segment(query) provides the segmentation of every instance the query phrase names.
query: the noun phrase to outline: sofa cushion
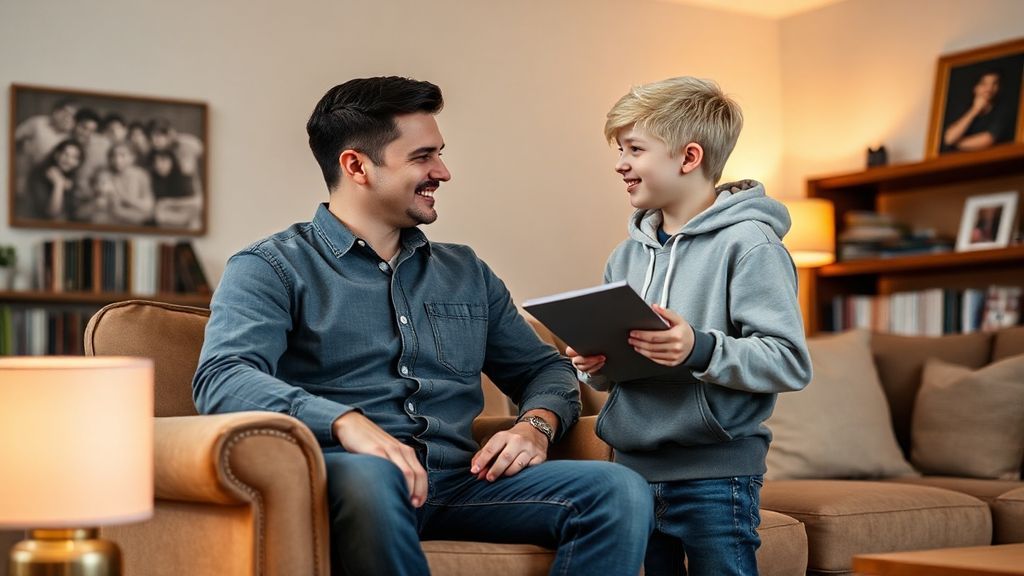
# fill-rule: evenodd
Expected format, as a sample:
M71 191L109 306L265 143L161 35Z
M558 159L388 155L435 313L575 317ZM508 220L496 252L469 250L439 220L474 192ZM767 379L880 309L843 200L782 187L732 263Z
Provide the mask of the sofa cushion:
M760 513L761 521L758 531L762 543L757 552L757 563L760 576L804 576L807 568L807 539L803 523L793 518L777 512L762 509Z
M868 342L869 334L863 331L852 331L843 334L808 339L808 346L813 364L813 379L806 389L799 392L780 395L773 414L766 423L774 435L767 457L767 479L819 478L872 478L914 474L913 470L905 460L893 436L886 399L876 375Z
M949 335L941 337L915 337L881 333L872 333L871 347L879 377L891 410L893 431L905 454L910 455L910 434L913 406L921 380L924 364L929 357L937 357L949 362L976 369L989 363L993 334L980 332L966 335Z
M520 576L542 576L547 574L554 557L554 551L536 545L516 544L506 544L460 541L423 541L422 546L432 574L443 574L451 576L477 576L483 574L496 574Z
M912 424L912 462L919 471L925 473L981 478L1018 479L1024 448L1024 354L1008 358L975 371L934 358L927 361L920 390L915 405Z
M1001 330L995 333L991 361L996 362L1008 357L1024 354L1024 326L1018 326Z
M977 498L990 504L1001 495L1018 488L1024 487L1024 482L1017 480L982 479L941 476L929 476L891 478L884 481L906 484L929 486L960 492Z
M1024 486L1001 495L993 501L992 506L994 537L994 544L1024 543Z
M808 572L843 572L851 570L852 555L936 548L987 545L991 542L992 528L989 508L985 503L968 495L938 488L883 482L824 480L767 481L761 493L761 508L777 511L802 521L805 525L808 542Z

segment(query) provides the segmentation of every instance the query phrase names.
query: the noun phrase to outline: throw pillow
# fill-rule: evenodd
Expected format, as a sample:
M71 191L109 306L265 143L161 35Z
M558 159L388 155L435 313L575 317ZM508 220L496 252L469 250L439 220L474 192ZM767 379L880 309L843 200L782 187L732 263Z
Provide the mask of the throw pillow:
M994 363L975 371L934 358L926 363L913 414L911 437L912 444L911 461L923 473L984 478L1019 479L1024 451L1024 355L1018 355Z
M804 391L780 394L773 414L766 423L773 433L773 440L767 456L767 479L828 478L879 478L916 474L905 459L895 439L888 404L875 368L869 343L870 334L865 331L850 331L839 335L810 338L808 344L813 366L813 379Z

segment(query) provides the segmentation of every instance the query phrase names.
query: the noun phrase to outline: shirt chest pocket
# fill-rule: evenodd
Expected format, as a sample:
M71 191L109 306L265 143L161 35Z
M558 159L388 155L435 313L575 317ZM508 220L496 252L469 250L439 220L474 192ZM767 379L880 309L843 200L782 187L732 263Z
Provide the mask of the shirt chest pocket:
M454 373L465 376L479 374L482 368L485 355L487 331L487 306L482 304L460 303L447 303L427 302L425 306L434 337L439 362Z

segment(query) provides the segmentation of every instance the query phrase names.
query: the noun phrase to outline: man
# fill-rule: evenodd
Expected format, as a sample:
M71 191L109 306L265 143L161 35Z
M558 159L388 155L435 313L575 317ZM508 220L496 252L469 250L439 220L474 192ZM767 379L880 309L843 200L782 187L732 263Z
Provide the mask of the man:
M451 176L440 156L444 145L434 117L444 103L435 84L390 77L353 80L331 89L318 103L307 125L310 144L331 194L310 222L298 224L231 257L216 294L193 390L198 409L205 413L258 409L289 413L307 424L321 443L328 472L333 570L335 574L427 574L428 568L419 539L464 539L541 544L557 548L552 574L637 574L652 525L652 512L645 480L623 467L606 462L546 461L546 448L577 420L579 405L575 374L569 362L540 341L517 311L503 282L466 246L429 242L417 226L437 220L435 192ZM521 408L518 422L479 449L472 440L471 423L484 404L478 378L482 370Z

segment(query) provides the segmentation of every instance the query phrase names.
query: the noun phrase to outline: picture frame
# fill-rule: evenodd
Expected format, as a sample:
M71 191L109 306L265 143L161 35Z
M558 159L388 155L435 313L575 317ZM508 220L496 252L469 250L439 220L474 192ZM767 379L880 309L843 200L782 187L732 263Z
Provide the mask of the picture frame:
M981 150L1004 145L1024 142L1024 98L1022 94L1022 79L1024 75L1024 38L1014 40L961 52L941 56L938 61L925 158L929 158L975 150Z
M10 95L9 174L9 225L13 228L69 229L200 237L207 232L209 197L208 174L208 107L205 102L18 84L12 84Z
M1017 213L1018 191L996 193L973 196L966 200L960 224L956 245L956 252L1005 248L1009 246Z

